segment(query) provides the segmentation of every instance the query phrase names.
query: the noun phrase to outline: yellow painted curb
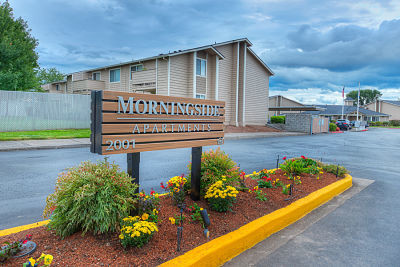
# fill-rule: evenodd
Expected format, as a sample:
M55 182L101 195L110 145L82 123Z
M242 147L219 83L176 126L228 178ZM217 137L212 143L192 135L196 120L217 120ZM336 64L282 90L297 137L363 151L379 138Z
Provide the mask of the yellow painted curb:
M160 265L161 266L219 266L260 242L268 237L300 219L313 210L346 190L352 186L352 177L347 174L345 178L340 180L310 194L307 196L294 202L286 207L282 208L253 221L232 232L213 240L193 249L182 255Z
M3 230L0 230L0 237L20 232L26 230L34 228L48 224L51 221L49 220L45 220L36 223L20 226Z

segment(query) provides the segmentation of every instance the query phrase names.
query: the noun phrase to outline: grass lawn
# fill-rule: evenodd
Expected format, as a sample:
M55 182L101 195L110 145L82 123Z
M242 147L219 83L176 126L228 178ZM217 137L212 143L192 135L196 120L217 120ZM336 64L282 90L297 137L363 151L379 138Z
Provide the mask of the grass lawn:
M36 139L55 139L78 138L89 138L91 133L90 129L69 129L67 130L51 130L29 131L7 132L0 132L0 141L8 141Z

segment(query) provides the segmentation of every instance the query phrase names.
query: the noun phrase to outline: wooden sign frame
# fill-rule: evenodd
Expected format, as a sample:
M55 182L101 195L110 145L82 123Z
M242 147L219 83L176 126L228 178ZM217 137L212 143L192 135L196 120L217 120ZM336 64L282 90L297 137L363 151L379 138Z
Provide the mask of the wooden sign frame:
M140 152L158 150L192 147L191 194L192 199L196 200L200 198L201 159L202 146L217 145L223 145L224 139L225 103L221 101L144 94L109 91L91 91L91 152L103 155L118 154L127 154L128 173L133 178L133 182L139 184Z
M224 101L218 101L144 94L108 91L92 91L91 152L103 155L113 154L130 153L177 148L205 146L223 144L224 135L225 105Z

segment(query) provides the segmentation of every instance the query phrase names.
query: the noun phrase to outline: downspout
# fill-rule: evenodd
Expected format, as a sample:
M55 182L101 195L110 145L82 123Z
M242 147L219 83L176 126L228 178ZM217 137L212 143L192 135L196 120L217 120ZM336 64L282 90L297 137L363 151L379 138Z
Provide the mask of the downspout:
M244 50L243 67L243 98L242 102L243 100L242 121L244 127L245 125L245 98L246 80L246 66L247 48L247 43L244 43Z
M197 52L196 50L193 54L193 98L196 98L196 92L197 94L196 89L196 62L197 56Z
M239 98L238 100L239 92L239 65L240 47L240 42L238 42L237 45L237 61L236 78L236 102L235 109L236 113L235 120L235 125L237 128L238 124L238 114Z

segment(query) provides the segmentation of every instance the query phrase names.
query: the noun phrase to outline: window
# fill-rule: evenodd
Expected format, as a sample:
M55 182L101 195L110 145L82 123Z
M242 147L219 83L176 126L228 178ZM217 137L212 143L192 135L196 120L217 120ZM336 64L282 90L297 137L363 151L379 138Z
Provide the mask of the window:
M56 91L59 91L59 84L56 84Z
M120 82L120 69L112 69L114 70L110 70L110 82Z
M100 80L100 72L95 72L93 73L92 74L92 80Z
M208 62L204 59L197 58L196 61L196 75L202 76L206 76L206 62Z
M199 99L205 99L205 94L196 94L196 98Z
M130 77L131 76L130 78L132 81L133 77L133 72L136 72L144 70L144 68L143 64L141 64L137 65L131 66L131 73Z

